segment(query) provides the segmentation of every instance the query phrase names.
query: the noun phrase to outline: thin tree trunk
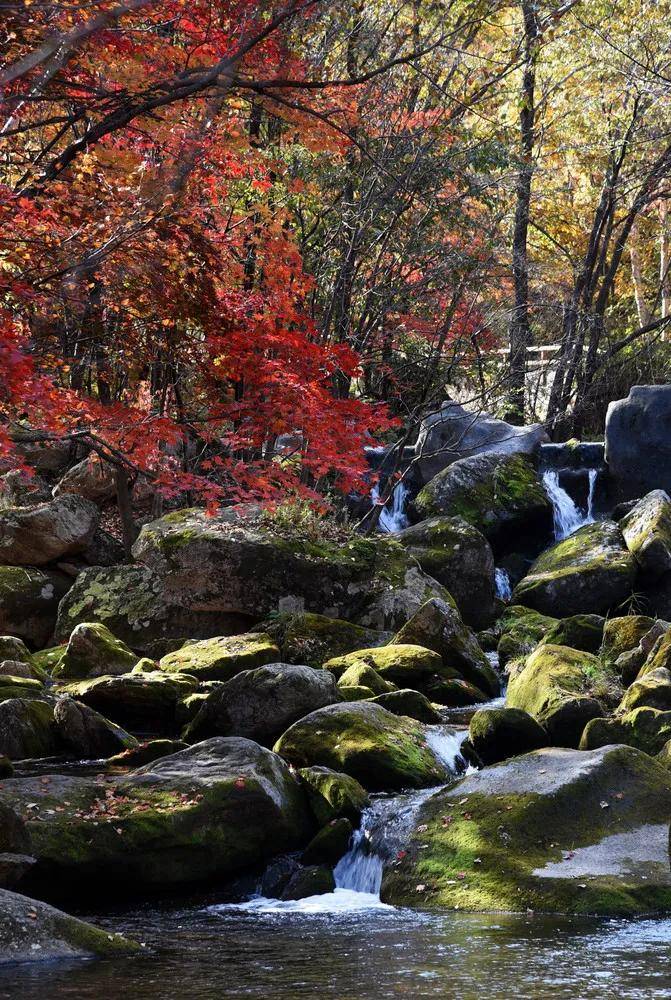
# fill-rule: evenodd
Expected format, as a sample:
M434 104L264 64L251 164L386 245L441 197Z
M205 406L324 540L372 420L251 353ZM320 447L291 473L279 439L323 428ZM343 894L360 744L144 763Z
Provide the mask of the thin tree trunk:
M535 0L522 0L521 5L524 23L525 43L525 60L522 84L519 126L519 165L516 187L516 205L514 230L512 246L512 262L515 302L509 330L510 347L509 362L509 419L517 423L524 423L526 378L528 350L532 337L529 315L528 231L529 226L535 132L535 103L536 63L539 29Z
M665 319L671 316L671 233L669 229L668 212L668 203L666 199L662 199L659 203L660 233L660 278L661 318ZM662 339L669 340L669 334L666 330L662 335Z

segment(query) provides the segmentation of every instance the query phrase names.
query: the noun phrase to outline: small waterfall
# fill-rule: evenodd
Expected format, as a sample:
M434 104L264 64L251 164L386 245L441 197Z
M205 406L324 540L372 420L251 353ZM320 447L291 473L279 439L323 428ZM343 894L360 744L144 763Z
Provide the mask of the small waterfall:
M378 525L382 532L391 533L403 530L409 524L406 512L406 505L409 491L405 483L401 481L396 486L387 504L383 506L379 516ZM375 485L371 491L371 498L374 506L380 504L380 494L379 485Z
M512 594L512 587L510 577L507 571L501 567L495 568L495 582L496 596L501 600L507 603L511 600Z
M334 877L337 888L362 893L379 897L383 873L383 858L370 847L370 833L367 828L368 810L363 814L361 826L353 835L349 850L339 861L334 870Z
M594 522L593 509L593 504L597 475L597 469L589 469L589 489L587 514L583 514L568 493L564 490L559 481L559 473L554 470L546 470L543 474L543 483L544 487L553 507L555 540L560 541L570 536L583 526Z

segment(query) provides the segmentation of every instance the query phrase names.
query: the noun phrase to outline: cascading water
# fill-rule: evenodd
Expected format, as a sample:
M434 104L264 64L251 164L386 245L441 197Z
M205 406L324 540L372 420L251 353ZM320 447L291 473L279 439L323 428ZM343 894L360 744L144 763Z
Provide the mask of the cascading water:
M512 587L510 577L507 571L501 567L495 568L495 584L496 596L501 600L505 602L509 602L512 596Z
M584 514L559 482L559 473L554 470L546 470L543 474L543 485L553 507L555 541L560 541L575 533L580 528L595 521L593 512L594 498L597 477L598 473L596 469L588 470L589 482L587 510Z
M380 511L378 526L384 533L391 533L403 530L409 524L406 512L406 507L409 491L405 483L401 481L396 485L388 502ZM375 485L371 491L371 497L374 506L380 504L380 495L379 486Z

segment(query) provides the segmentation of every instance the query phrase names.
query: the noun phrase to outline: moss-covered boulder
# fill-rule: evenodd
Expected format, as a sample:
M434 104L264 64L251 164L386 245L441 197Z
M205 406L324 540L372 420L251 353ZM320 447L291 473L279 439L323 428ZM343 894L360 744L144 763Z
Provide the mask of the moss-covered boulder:
M20 676L0 674L0 701L13 698L31 698L40 697L44 692L42 682L34 678Z
M49 647L36 651L32 655L32 663L37 671L36 676L43 677L49 676L58 664L68 644L61 644L57 646Z
M313 713L290 727L277 742L274 749L295 767L321 765L350 774L370 790L387 790L425 787L446 780L446 770L427 744L423 727L415 721L397 716L370 702L357 702L330 706Z
M611 697L609 685L614 684L612 676L596 657L591 654L566 647L543 645L529 656L523 669L510 680L506 695L506 706L523 710L532 716L547 732L551 746L577 747L588 720L605 715L603 704L597 697Z
M669 868L668 828L671 815L671 775L661 764L630 747L613 746L586 753L572 750L544 749L493 766L435 794L420 809L404 855L385 870L381 897L389 903L488 911L538 911L617 916L666 911L671 908L671 872Z
M417 687L433 675L441 672L443 663L442 658L439 653L418 645L393 643L379 648L360 649L325 662L324 667L339 678L351 667L366 666L373 669L386 680L398 685Z
M38 661L37 655L32 654L24 642L16 636L0 636L0 662L7 662L22 663L28 668L27 673L10 670L2 670L5 674L9 673L15 676L30 676L42 681L46 679L47 671L42 668Z
M358 781L349 775L321 766L312 766L300 769L299 774L311 810L319 827L323 826L340 817L346 817L354 826L358 826L362 812L369 802L368 793Z
M444 667L458 671L464 679L492 696L496 696L500 689L499 678L478 643L474 632L464 624L457 610L448 602L433 598L424 604L396 634L392 642L397 645L411 644L424 647L441 655Z
M442 717L425 695L413 689L400 689L390 692L377 695L372 701L394 714L409 717L425 724L438 724L442 722Z
M98 524L98 512L95 506L81 497L67 496L34 506L0 509L0 563L5 565L38 566L82 552L88 545Z
M261 630L269 634L280 650L279 658L282 662L319 667L329 660L357 650L384 645L391 637L390 633L364 627L347 621L309 612L282 612L271 615L259 626Z
M320 830L306 847L301 857L302 863L307 865L322 864L334 866L347 851L354 829L352 823L344 816L331 821Z
M40 758L52 755L57 752L57 741L55 728L53 707L45 701L26 697L6 699L0 702L0 753L12 759Z
M668 623L660 621L655 621L649 631L644 634L637 645L632 649L620 653L614 662L613 667L621 678L625 687L630 684L642 673L648 670L671 666L670 648L666 637L668 630ZM609 662L606 655L604 661Z
M214 736L243 736L265 745L272 745L286 729L299 719L319 709L341 701L334 677L327 672L304 666L275 663L239 673L209 695L197 714L185 731L184 738L191 742Z
M523 455L488 454L460 459L435 476L419 493L414 503L415 509L421 518L431 518L438 515L463 518L496 545L507 540L504 536L522 530L527 537L531 535L550 536L552 524L552 507L532 461Z
M173 733L176 728L176 711L179 700L195 690L198 683L196 679L182 674L168 674L162 671L155 671L151 673L135 672L118 676L102 677L70 683L59 688L59 693L68 695L99 712L119 725L150 733Z
M654 580L671 571L671 498L662 490L655 490L648 494L634 506L632 510L620 521L620 527L628 548L635 558L641 572L647 580Z
M519 709L511 708L499 708L495 709L480 709L474 714L469 726L469 740L479 759L486 765L497 763L506 759L535 750L547 745L548 741L547 733L531 715Z
M606 619L598 615L588 614L579 614L561 620L549 630L541 640L541 644L559 645L597 654L601 647Z
M371 688L361 685L350 684L338 688L342 701L351 702L366 700L371 700L375 697L375 693Z
M311 832L310 818L302 788L280 757L248 740L237 738L209 740L141 768L124 777L92 779L52 774L47 781L39 778L12 778L0 784L0 800L25 818L37 864L31 869L30 882L43 891L48 887L66 885L70 892L105 883L135 891L138 886L162 887L226 877L258 864L276 853L304 846Z
M97 623L81 623L73 629L63 654L53 671L53 676L63 680L71 680L108 675L116 675L130 672L141 658L115 636L104 625Z
M0 965L7 963L81 959L89 959L93 957L121 957L139 951L141 946L119 934L100 929L79 919L72 917L46 903L0 888Z
M436 675L423 686L427 697L439 705L450 708L465 707L486 703L491 700L490 694L484 692L479 688L460 677L452 677Z
M671 670L671 627L667 627L666 623L657 622L642 641L643 649L649 647L649 652L641 667L641 673L651 672L662 668Z
M201 680L213 680L228 681L238 673L278 661L280 653L278 648L268 634L255 632L246 634L230 636L222 636L196 642L189 642L177 651L168 654L160 660L160 669L170 672L187 673Z
M548 549L533 564L528 574L517 585L514 591L514 600L545 614L561 618L582 613L589 614L602 614L620 607L631 595L636 573L636 562L626 547L620 528L614 522L599 522L582 527L572 535Z
M614 665L621 655L636 648L644 636L648 633L655 623L655 619L641 615L629 615L610 618L606 621L603 631L603 639L600 654L604 661Z
M419 563L423 570L448 589L454 598L464 621L475 628L482 629L491 624L497 612L494 556L489 542L479 531L461 517L433 517L407 528L394 536Z
M72 584L72 580L63 573L33 567L17 566L0 566L0 632L16 636L33 648L42 646L48 643L56 625L59 603Z
M592 719L586 726L580 743L580 749L589 750L618 743L631 746L653 756L657 754L671 738L671 712L648 707L639 707L630 712L613 717Z
M626 713L641 707L649 707L664 711L671 711L671 672L664 667L657 667L656 669L646 672L633 683L625 693L618 709L618 713Z
M79 758L88 759L106 758L138 746L138 740L133 736L91 708L78 702L71 698L65 697L58 700L54 709L54 722L60 742Z
M275 611L303 611L316 612L378 629L394 629L431 596L445 597L445 589L423 572L416 561L394 540L353 535L346 538L317 538L260 514L256 507L223 510L217 517L211 517L201 510L180 510L144 526L133 550L136 559L149 568L161 579L166 602L188 609L203 609L231 616L245 616L257 621Z
M506 608L499 622L501 630L501 636L498 643L498 653L500 666L504 667L511 661L525 657L534 650L539 643L559 622L557 618L544 615L530 608L520 605L512 605Z
M387 693L396 690L396 685L386 680L371 666L361 663L356 663L349 666L341 675L338 681L338 687L359 686L367 687L376 695Z
M189 747L185 741L163 738L139 742L135 746L114 755L108 759L107 765L112 768L134 769L179 752Z

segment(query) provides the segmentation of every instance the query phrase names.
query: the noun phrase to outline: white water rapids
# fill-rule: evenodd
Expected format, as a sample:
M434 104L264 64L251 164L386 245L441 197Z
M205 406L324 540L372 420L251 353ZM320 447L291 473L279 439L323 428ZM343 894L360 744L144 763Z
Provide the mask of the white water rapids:
M385 533L391 533L403 530L409 524L406 512L406 504L409 492L407 486L401 481L396 486L387 504L381 509L378 521L378 528ZM379 486L375 485L371 491L371 498L374 506L381 504Z

